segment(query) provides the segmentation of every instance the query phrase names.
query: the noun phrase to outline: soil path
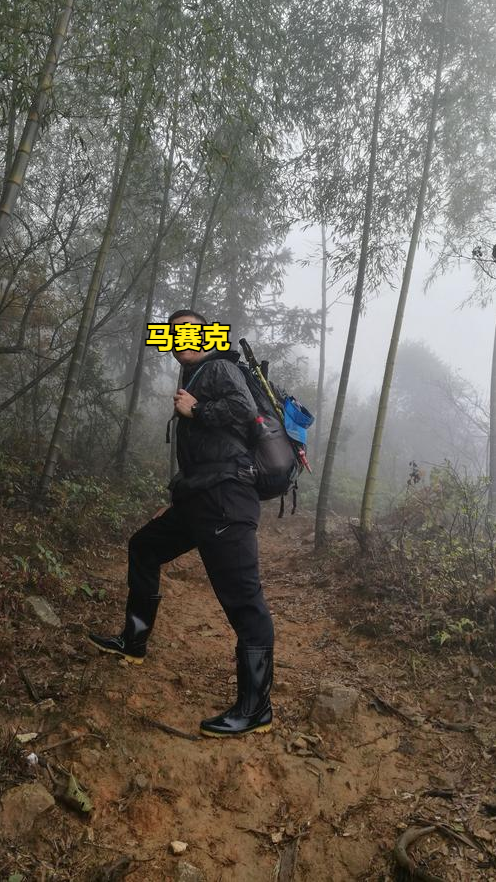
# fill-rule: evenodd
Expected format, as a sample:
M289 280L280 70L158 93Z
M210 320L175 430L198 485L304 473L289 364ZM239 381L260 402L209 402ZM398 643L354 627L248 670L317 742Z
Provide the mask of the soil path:
M396 839L415 818L449 824L452 830L478 836L472 849L453 838L435 835L423 838L411 854L444 880L496 880L495 864L491 854L496 826L487 804L494 804L494 686L475 673L464 656L443 662L418 650L356 637L346 624L347 610L358 601L344 578L314 558L310 541L311 519L304 514L277 522L269 512L260 531L263 580L277 632L276 672L273 698L275 721L272 733L233 740L187 739L166 733L142 721L144 716L195 735L201 718L226 707L234 692L234 639L216 602L195 552L164 568L161 607L148 658L139 668L89 649L83 637L89 625L120 627L125 579L124 549L113 547L89 564L116 603L58 610L67 629L55 648L46 628L39 627L37 680L55 697L55 707L36 706L11 692L0 714L0 721L25 731L54 729L43 742L47 747L66 737L85 736L49 753L59 764L72 769L95 803L89 821L58 803L23 840L2 845L5 877L16 868L28 879L89 880L126 878L132 882L202 878L208 882L340 882L394 879L392 852ZM319 730L308 718L322 678L360 690L357 717ZM169 848L175 839L189 844L179 858ZM40 769L37 776L50 788L46 772ZM198 869L202 876L185 867L185 861Z

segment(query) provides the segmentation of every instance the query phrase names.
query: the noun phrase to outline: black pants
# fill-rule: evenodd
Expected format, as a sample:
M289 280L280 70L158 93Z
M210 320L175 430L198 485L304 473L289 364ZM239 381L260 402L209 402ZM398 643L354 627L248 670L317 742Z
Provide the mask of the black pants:
M260 512L259 496L253 487L232 480L227 480L207 490L198 491L193 497L176 502L161 516L150 521L131 537L129 544L129 559L128 582L131 596L158 595L159 589L160 565L172 560L194 548L198 549L215 593L240 641L247 645L269 647L273 646L273 626L270 614L265 602L259 578L258 550L256 533Z

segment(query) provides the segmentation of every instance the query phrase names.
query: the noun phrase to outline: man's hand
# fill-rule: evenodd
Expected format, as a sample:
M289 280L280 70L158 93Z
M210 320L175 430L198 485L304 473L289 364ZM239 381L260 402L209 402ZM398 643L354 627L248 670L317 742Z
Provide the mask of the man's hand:
M174 402L175 410L182 416L192 418L191 407L197 403L197 399L192 396L185 389L180 389L174 396Z

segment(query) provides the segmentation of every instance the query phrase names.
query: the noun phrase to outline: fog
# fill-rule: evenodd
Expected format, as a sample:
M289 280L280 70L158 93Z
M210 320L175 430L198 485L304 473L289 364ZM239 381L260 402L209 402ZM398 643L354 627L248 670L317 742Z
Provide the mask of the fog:
M435 354L472 383L486 398L489 394L490 373L494 332L494 317L491 307L484 309L477 306L461 306L475 286L469 266L463 266L444 276L438 276L425 292L425 283L434 259L423 249L417 254L404 320L401 340L424 341ZM369 301L360 320L351 376L352 387L364 397L380 387L397 303L398 291L384 286L377 297ZM287 244L291 249L294 260L287 273L283 297L288 306L303 305L320 310L321 265L316 255L320 240L320 230L295 228L288 237ZM333 330L328 334L326 374L337 373L341 368L351 308L351 301L331 306L328 324ZM311 364L317 364L317 349L308 350ZM297 261L311 258L310 266L302 267Z

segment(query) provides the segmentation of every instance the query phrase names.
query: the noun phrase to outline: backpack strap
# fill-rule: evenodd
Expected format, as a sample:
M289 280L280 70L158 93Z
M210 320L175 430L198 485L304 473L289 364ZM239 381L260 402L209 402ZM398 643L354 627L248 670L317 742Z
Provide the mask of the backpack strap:
M291 515L294 515L295 512L297 507L297 492L298 486L296 482L295 483L292 490L293 498L293 504L291 512Z
M202 363L195 372L194 372L189 381L184 388L186 392L189 390L199 374L206 365L207 364ZM166 428L166 444L171 444L171 428L173 420L177 417L177 414L174 412L171 418L168 420Z

